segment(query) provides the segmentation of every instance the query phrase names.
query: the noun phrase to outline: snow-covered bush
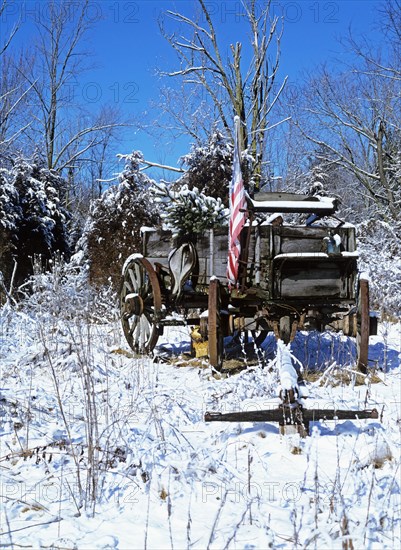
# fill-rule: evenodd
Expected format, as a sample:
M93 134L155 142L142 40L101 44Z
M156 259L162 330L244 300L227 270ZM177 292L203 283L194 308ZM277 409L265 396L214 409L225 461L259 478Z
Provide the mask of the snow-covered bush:
M387 314L399 317L401 313L401 224L391 225L383 221L372 219L357 226L358 238L358 248L360 255L360 269L370 274L370 290L371 306Z
M360 188L360 184L354 175L341 166L336 165L333 161L325 160L320 160L320 156L329 153L317 151L314 156L308 159L310 165L305 172L301 172L299 167L293 173L290 169L283 183L283 190L313 196L328 196L338 199L338 208L336 214L338 217L354 224L359 223L369 217L377 215L376 210L371 201L367 201L364 192L354 192ZM298 219L300 223L304 223L307 216L292 217ZM286 216L286 221L291 217Z
M59 322L63 320L75 320L81 319L92 322L106 322L114 320L117 312L116 297L110 285L99 290L94 289L89 282L88 264L80 264L73 259L69 263L65 262L62 257L55 256L48 264L48 268L44 269L40 262L34 262L34 273L19 290L22 297L21 306L25 312L31 312L32 318L40 316L42 322Z
M168 187L164 183L156 184L155 182L151 189L152 193L155 197L156 202L163 205L160 209L161 215L165 228L172 231L175 235L188 235L202 233L208 229L225 226L228 221L228 210L225 208L221 199L202 194L195 186L191 191L186 184L176 191Z
M143 159L141 152L134 152L129 155L120 155L125 162L124 169L119 176L119 183L105 191L102 196L93 203L80 245L89 261L90 267L90 281L98 286L107 284L111 281L116 289L119 283L122 265L126 257L134 251L141 252L140 228L144 225L154 225L158 223L159 217L149 194L149 186L154 183L147 175L140 171L140 164Z
M0 170L0 269L3 273L7 284L15 260L17 264L16 280L19 284L32 273L32 260L34 256L40 256L44 262L48 260L58 251L68 258L69 252L67 225L69 218L67 211L61 206L61 198L64 182L57 172L48 170L40 159L36 158L31 161L20 158L14 161L12 168Z

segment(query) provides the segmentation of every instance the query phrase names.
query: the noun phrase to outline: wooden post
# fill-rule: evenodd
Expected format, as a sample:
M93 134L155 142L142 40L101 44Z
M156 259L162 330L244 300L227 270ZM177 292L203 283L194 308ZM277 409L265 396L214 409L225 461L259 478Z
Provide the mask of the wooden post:
M249 225L248 230L246 234L245 245L243 248L241 245L241 252L239 262L240 262L240 266L241 293L243 293L245 289L247 280L247 270L249 251L249 247L251 235L253 218L252 212L248 212L248 219Z
M214 274L214 232L213 228L209 230L209 278L211 278Z
M261 240L259 224L257 224L255 228L255 285L259 286L260 284L261 270Z
M358 310L358 333L357 337L358 343L358 361L357 368L363 373L367 373L368 359L369 333L369 282L365 279L360 279L359 283Z

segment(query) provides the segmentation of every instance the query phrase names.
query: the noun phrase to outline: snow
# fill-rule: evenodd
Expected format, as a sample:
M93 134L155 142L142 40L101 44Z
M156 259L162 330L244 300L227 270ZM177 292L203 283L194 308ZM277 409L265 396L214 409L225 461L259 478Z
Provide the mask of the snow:
M186 358L181 354L189 348L187 327L167 327L153 359L134 355L123 340L114 302L85 298L84 288L72 305L66 298L81 287L73 278L47 288L43 277L35 295L15 310L6 304L0 311L1 330L0 447L1 497L0 535L3 544L11 547L116 548L216 548L239 549L264 548L341 548L347 540L356 548L400 548L400 385L401 323L381 323L379 335L370 339L370 358L377 362L376 379L368 375L361 386L355 376L354 340L328 333L299 333L290 349L277 344L286 366L278 370L275 339L270 334L263 345L265 367L258 363L228 377L215 375L206 360ZM204 423L204 411L227 411L275 408L279 402L279 385L295 384L296 356L304 364L309 396L304 398L305 408L379 409L381 419L313 422L311 437L281 436L276 423ZM322 375L308 378L308 372L318 370Z
M280 213L274 213L266 219L267 220L260 225L265 225L270 224L276 220L281 217L282 219L283 215Z
M149 232L156 232L157 230L158 229L154 227L142 226L140 229L140 233L143 234Z
M196 187L190 188L185 184L177 190L167 187L164 183L156 184L149 188L155 201L161 197L165 204L165 209L160 214L166 229L172 231L173 235L185 235L193 233L202 233L210 228L227 226L228 221L229 211L225 208L221 199L208 196L203 193Z
M309 200L295 201L287 200L273 201L275 200L267 201L261 201L250 199L252 207L255 211L274 212L306 212L315 213L331 211L335 212L336 208L335 199L327 197L319 197L319 200Z
M285 390L289 390L298 388L298 375L292 363L292 358L289 350L282 341L279 341L277 347L277 355L279 370L280 382L281 388Z
M274 257L274 260L280 259L291 258L309 258L313 259L324 258L330 258L329 254L322 252L293 252L291 253L287 253L279 254ZM358 252L342 252L338 254L338 256L347 257L351 257L358 258L359 255Z
M125 296L125 301L128 302L128 301L133 299L139 296L137 293L130 293Z
M128 256L123 265L122 271L122 275L124 275L125 271L126 271L127 267L131 262L136 260L143 259L143 255L138 253L135 253Z

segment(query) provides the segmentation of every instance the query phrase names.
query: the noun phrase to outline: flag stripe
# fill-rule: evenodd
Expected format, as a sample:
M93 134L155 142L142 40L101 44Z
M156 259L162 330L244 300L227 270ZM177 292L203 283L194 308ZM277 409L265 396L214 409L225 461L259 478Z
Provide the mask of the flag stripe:
M239 121L237 118L236 125L234 148L233 171L230 189L230 211L229 234L229 247L228 254L227 277L230 284L235 285L238 279L239 264L239 260L241 252L240 237L241 231L245 224L245 212L240 210L246 210L246 205L245 194L240 165L240 161L238 137Z

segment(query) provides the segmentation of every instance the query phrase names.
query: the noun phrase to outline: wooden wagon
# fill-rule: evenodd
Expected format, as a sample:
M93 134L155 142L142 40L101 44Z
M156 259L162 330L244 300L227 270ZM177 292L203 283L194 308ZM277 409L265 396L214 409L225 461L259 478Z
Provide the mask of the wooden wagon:
M166 326L184 324L196 327L197 339L204 343L212 366L221 370L224 359L223 338L239 331L250 332L256 344L261 343L270 330L285 342L291 341L298 330L335 330L357 339L358 369L367 372L369 334L374 328L369 316L369 300L368 281L358 275L355 228L335 217L336 199L284 193L260 193L248 201L247 222L241 233L241 256L239 262L239 284L234 288L228 288L226 276L228 245L227 229L213 229L202 234L174 237L171 232L152 228L142 228L143 250L127 258L123 268L120 301L122 325L128 344L138 353L151 353ZM285 224L286 216L301 219L298 223Z

